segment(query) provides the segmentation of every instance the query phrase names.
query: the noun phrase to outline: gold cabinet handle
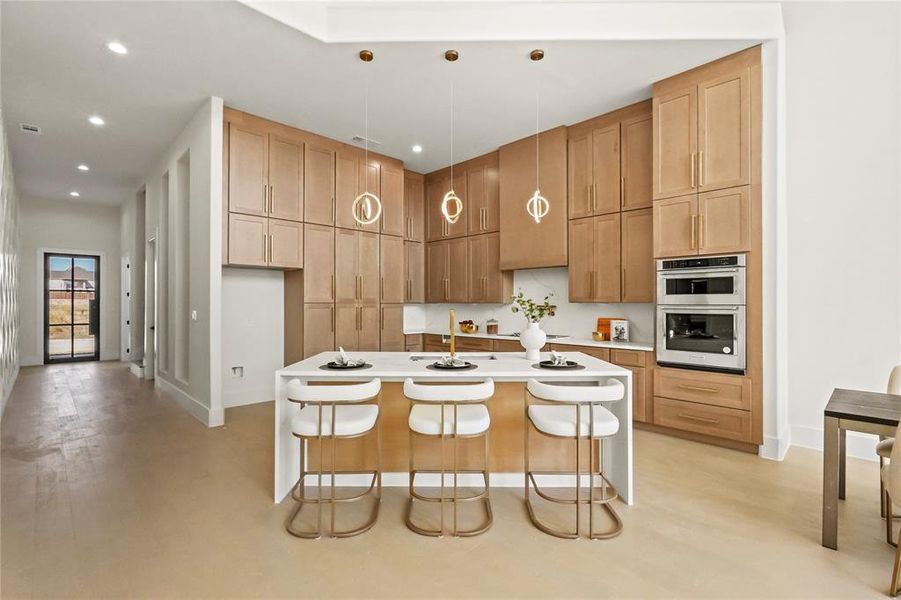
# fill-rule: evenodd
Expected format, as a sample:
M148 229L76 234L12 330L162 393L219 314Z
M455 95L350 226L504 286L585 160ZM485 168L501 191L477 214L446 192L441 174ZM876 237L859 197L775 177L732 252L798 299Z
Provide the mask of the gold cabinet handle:
M262 197L264 204L263 208L263 212L266 213L268 212L268 200L267 191L268 187L266 183L262 184Z
M699 174L698 179L699 177L699 186L705 186L704 159L704 153L702 149L699 153L699 169L698 167Z
M268 211L271 215L273 213L274 199L274 195L273 186L269 185L269 206Z
M272 241L272 235L268 235L269 246L269 250L268 255L269 253L269 260L271 263L272 259L272 253L273 255L272 246L273 248Z
M690 184L691 189L695 189L695 158L696 156L694 152L690 155L691 169L691 186Z
M384 325L384 307L380 307L380 329L384 331L385 326Z
M331 201L331 209L329 217L330 223L333 224L335 223L336 213L336 200L334 196L332 196Z
M335 307L333 306L331 307L330 308L330 314L331 332L334 333L335 331Z
M380 290L379 295L381 300L384 300L384 277L380 277L380 285L379 283Z
M592 193L591 212L596 212L597 210L596 206L597 204L596 200L597 194L597 189L596 184L592 184Z
M626 296L626 275L627 269L624 267L622 267L621 272L621 290L620 297L624 300Z
M621 207L625 207L625 178L621 176L621 186L620 191Z
M704 392L711 393L719 393L720 389L718 388L701 386L685 384L679 384L678 388L694 391Z
M444 284L444 297L445 301L447 301L449 294L449 279L446 278L443 280Z
M696 247L696 223L697 215L692 214L691 217L691 245L690 249L695 251Z
M336 289L336 278L334 274L332 274L331 277L331 300L335 299L336 292L335 287Z
M719 419L702 417L691 415L679 413L677 417L688 420L692 420L705 423L713 424L717 424L721 421Z
M699 213L698 218L698 244L699 250L704 248L704 215Z
M263 263L268 262L267 257L267 246L268 236L269 235L265 234L262 238L262 245Z

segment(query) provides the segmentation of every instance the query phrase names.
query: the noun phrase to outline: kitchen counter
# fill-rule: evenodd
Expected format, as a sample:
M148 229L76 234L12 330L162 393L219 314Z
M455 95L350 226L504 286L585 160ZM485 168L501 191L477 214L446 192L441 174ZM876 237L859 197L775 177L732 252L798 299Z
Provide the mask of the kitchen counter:
M632 374L629 370L579 352L567 353L568 358L586 366L580 370L555 371L537 368L519 352L462 352L457 355L478 365L477 369L458 372L439 371L426 368L442 353L350 352L349 356L366 360L373 367L362 370L344 371L320 369L322 365L334 359L336 352L324 352L276 371L274 498L277 503L287 496L299 476L300 444L291 429L291 419L298 409L298 405L289 401L286 395L287 382L295 378L305 381L364 381L379 377L382 382L382 438L398 442L383 444L383 448L390 448L391 456L383 456L383 485L407 486L408 476L405 461L408 439L406 416L410 403L403 395L402 382L409 377L419 380L471 382L491 378L497 383L495 396L487 402L492 415L492 432L496 427L501 438L492 443L492 462L502 465L502 471L492 473L492 486L523 486L522 458L523 440L520 432L524 431L523 386L531 378L588 385L613 377L622 381L625 387L624 399L605 404L619 419L619 432L605 444L604 461L606 475L616 488L624 502L632 505ZM565 447L546 447L547 456L558 455ZM410 357L424 357L415 361ZM543 353L542 360L550 355Z
M580 338L569 336L555 338L549 338L546 343L553 344L592 347L615 349L643 351L655 351L654 343L636 342L596 341L591 338ZM454 336L463 337L519 341L519 337L514 335L487 334L479 332L471 334L456 332ZM449 336L448 331L405 330L404 335L440 335Z

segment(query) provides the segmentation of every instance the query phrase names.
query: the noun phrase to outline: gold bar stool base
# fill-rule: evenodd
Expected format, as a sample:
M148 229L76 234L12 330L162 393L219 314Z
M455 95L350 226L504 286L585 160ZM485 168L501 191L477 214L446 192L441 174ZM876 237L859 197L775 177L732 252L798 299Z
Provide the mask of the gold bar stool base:
M427 470L421 469L410 472L410 494L405 515L405 524L412 531L421 535L436 537L442 537L445 533L440 529L433 529L417 525L413 521L412 514L415 500L428 503L439 503L443 514L445 502L482 502L485 513L485 519L482 525L472 529L456 529L450 533L456 537L470 537L482 534L493 525L493 515L489 495L489 477L486 471L476 470L458 470L456 474L482 474L484 483L483 491L469 496L443 499L439 496L431 496L415 492L415 477L417 473L425 473L442 474L441 470Z
M623 526L622 520L610 504L618 495L615 489L603 475L598 474L602 481L603 485L594 487L586 498L578 500L578 506L587 505L592 512L597 505L605 511L614 524L608 530L599 532L589 531L588 539L609 539L617 536L622 532ZM543 523L538 517L528 494L526 494L525 502L530 520L535 527L547 534L566 539L576 539L580 537L579 531L560 530ZM542 498L553 503L569 505L571 506L577 504L576 499L562 498L543 491L536 481L534 475L553 475L566 474L556 471L528 471L526 475L526 485L531 487ZM589 499L593 496L594 500Z
M326 532L325 537L343 538L356 536L365 532L372 528L377 521L380 506L381 494L377 486L378 472L374 471L336 471L335 475L369 475L371 479L369 486L364 492L350 497L334 498L305 498L303 494L304 479L309 476L317 476L317 473L304 473L292 490L291 496L297 505L287 520L285 525L287 532L296 537L306 539L319 539L324 537L321 529L305 530L293 526L305 506L322 504L329 507L331 511L335 511L338 505L355 503L366 499L374 494L375 498L369 518L364 524L357 528L346 530L334 530Z

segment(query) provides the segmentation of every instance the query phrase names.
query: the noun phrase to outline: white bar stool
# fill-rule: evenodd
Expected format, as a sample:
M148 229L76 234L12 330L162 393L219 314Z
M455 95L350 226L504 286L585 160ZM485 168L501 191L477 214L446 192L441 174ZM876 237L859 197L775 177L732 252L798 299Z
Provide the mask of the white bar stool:
M409 461L409 500L405 520L407 527L418 534L439 537L445 534L444 503L449 501L453 507L453 536L464 537L481 534L489 529L493 521L489 495L490 484L489 467L489 435L490 419L486 402L494 393L494 382L490 379L476 384L424 385L415 383L409 377L404 384L404 394L411 402L409 421L410 434ZM484 470L461 470L457 468L457 438L473 438L484 436ZM439 469L416 469L414 454L416 437L441 438L441 463ZM457 520L457 503L483 500L487 519L482 525L471 529L459 530ZM432 529L414 524L412 517L414 499L432 503L440 503L440 529ZM457 491L459 473L481 473L484 479L484 491L465 497L459 497ZM440 473L440 497L428 496L415 491L416 473ZM445 438L452 438L453 462L450 471L453 475L453 496L447 499L445 492L445 475L449 470L445 464Z
M298 538L317 539L323 536L322 512L324 503L331 509L329 537L349 537L368 531L377 520L381 496L381 481L380 380L376 378L366 383L346 385L308 385L295 378L287 384L287 397L289 401L299 403L300 407L292 419L292 433L300 440L300 477L291 494L297 505L286 524L287 531ZM337 440L363 437L374 430L376 434L376 469L361 471L335 470ZM368 521L358 528L339 531L335 529L335 512L338 504L356 502L375 492L374 507ZM365 492L350 497L336 498L335 491L335 475L369 475L373 478ZM295 527L293 522L306 504L318 504L318 525L315 531L305 531ZM307 470L304 458L307 443L312 439L318 441L319 463L317 470ZM315 498L305 498L304 479L309 475L317 475L317 494ZM323 464L323 442L326 438L331 442L331 470L325 470ZM324 472L330 474L330 496L324 499L322 480Z
M525 501L531 521L541 531L562 538L574 539L580 536L580 506L588 504L589 510L589 526L588 537L592 539L606 539L618 535L622 529L622 521L609 503L618 497L616 490L603 475L603 441L617 433L619 426L617 417L600 403L623 400L625 389L620 380L610 379L597 386L551 385L532 379L527 382L525 394ZM554 438L575 440L575 499L561 498L542 491L535 479L534 474L545 475L569 473L558 471L531 471L529 467L529 439L532 426L541 434ZM571 531L555 529L541 522L534 511L530 497L531 486L540 497L553 503L575 505L575 529ZM587 440L589 447L589 491L586 499L581 496L581 481L580 448L582 440ZM606 531L594 532L594 505L602 506L613 520L613 526ZM597 473L594 472L594 442L598 445ZM530 398L546 402L546 404L530 404ZM596 474L600 479L599 492L594 483Z

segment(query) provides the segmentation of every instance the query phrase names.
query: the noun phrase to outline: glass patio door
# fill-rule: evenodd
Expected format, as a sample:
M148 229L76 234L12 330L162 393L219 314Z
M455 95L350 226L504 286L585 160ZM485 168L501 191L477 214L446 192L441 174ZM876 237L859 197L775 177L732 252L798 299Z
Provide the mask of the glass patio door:
M44 364L50 363L91 360L99 360L100 308L100 267L99 256L46 253L44 266L45 280L45 307Z

